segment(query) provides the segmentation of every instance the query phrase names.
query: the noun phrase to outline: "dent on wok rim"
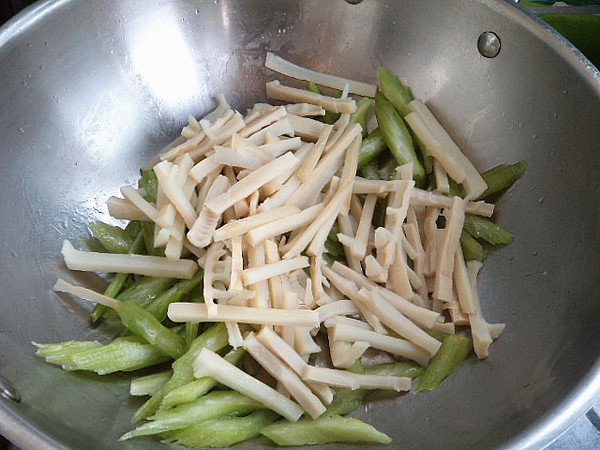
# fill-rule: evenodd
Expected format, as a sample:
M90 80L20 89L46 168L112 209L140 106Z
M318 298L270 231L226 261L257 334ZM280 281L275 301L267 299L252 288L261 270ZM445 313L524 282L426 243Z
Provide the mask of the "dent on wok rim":
M581 380L568 399L564 400L555 410L548 413L538 422L516 438L506 444L506 447L535 447L546 444L590 407L596 398L600 389L600 363L597 362L589 371L588 375ZM555 32L542 24L536 19L503 2L482 1L481 4L489 6L509 16L515 21L526 27L537 36L548 39L548 45L564 58L583 77L596 84L600 78L598 71L576 50ZM0 426L2 432L18 445L27 448L66 448L57 442L17 416L11 405L0 402L1 421ZM0 31L0 50L18 36L27 32L53 13L61 13L61 8L77 2L63 0L61 1L45 1L35 5L7 23ZM353 8L368 7L368 0ZM600 88L596 85L595 91L599 92Z

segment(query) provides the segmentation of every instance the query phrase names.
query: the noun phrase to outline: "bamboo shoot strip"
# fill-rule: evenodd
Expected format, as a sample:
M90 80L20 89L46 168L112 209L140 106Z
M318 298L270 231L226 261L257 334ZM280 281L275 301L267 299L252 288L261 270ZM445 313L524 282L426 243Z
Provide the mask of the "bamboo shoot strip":
M213 317L209 317L207 311L207 304L191 303L180 302L169 305L168 317L175 322L222 322L229 321L242 323L287 326L301 326L314 327L319 325L319 315L316 311L305 309L298 309L294 310L286 309L259 309L251 307L247 307L224 305L216 305L216 315Z
M336 113L353 113L356 109L356 101L349 99L340 99L317 94L305 90L282 85L276 80L266 83L267 96L279 100L310 103L318 105L329 111Z
M272 180L291 167L300 163L299 159L295 157L293 153L288 152L280 157L265 165L250 174L232 186L224 193L208 201L205 206L219 215L232 206L237 202L247 197L265 184Z
M267 52L265 67L282 74L290 77L305 81L311 81L317 84L335 89L342 90L346 87L347 82L349 86L349 92L366 97L374 97L377 90L377 86L373 84L351 80L341 77L316 71L299 66L284 59L270 52Z
M205 348L200 351L200 352L193 364L194 370L194 375L198 378L208 376L212 377L221 383L261 403L291 421L296 421L301 417L304 412L300 406L274 389L258 380L225 360L217 354Z
M72 270L103 272L114 273L129 273L157 277L169 277L187 279L191 279L198 269L197 263L190 260L182 259L174 261L170 261L163 257L132 254L114 254L91 252L76 250L68 240L65 240L61 249L67 267Z

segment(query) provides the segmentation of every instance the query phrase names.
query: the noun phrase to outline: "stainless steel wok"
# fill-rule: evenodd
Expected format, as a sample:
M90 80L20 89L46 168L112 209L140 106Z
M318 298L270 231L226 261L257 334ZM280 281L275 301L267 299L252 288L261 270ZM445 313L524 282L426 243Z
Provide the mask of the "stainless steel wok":
M508 324L486 361L471 360L435 392L373 401L355 415L394 437L394 448L539 448L552 440L591 405L600 391L600 207L600 74L579 53L530 16L508 2L489 0L366 0L355 6L342 1L196 0L61 0L40 2L4 26L0 35L0 374L21 394L21 403L0 397L0 432L24 448L148 448L157 444L152 439L118 443L115 439L129 428L128 420L139 403L127 397L128 377L67 373L36 359L31 343L108 337L111 330L88 327L88 305L60 300L50 289L63 268L59 251L64 237L76 241L87 235L86 224L93 219L107 219L105 199L138 178L137 168L179 132L189 113L199 116L211 107L214 94L222 91L238 110L264 99L264 81L273 75L262 67L267 49L308 67L373 82L377 65L384 65L402 77L430 106L481 170L500 163L528 159L530 168L524 178L498 205L498 219L517 236L514 244L489 256L481 279L481 297L487 319ZM502 46L495 58L481 56L476 42L486 30L496 33Z

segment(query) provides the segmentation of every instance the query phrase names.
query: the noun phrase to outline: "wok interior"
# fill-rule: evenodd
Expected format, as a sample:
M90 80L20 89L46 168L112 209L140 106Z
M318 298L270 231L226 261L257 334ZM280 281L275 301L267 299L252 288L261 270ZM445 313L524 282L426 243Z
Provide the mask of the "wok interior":
M499 202L497 217L515 236L515 243L487 258L481 278L480 293L486 319L507 324L504 334L492 345L490 357L481 363L472 359L433 393L395 397L379 396L354 415L372 424L406 448L538 446L553 438L592 401L581 393L581 384L598 382L600 308L596 300L600 268L595 259L599 249L597 218L600 129L596 120L600 99L598 75L525 14L500 1L418 1L365 1L353 7L340 0L325 9L318 0L291 2L268 0L140 2L128 1L97 2L69 1L40 3L35 14L24 15L0 36L0 177L2 181L0 269L0 374L12 381L23 397L21 404L0 403L1 431L24 448L43 441L55 447L119 448L116 438L130 427L128 419L141 402L128 397L128 376L66 373L35 358L31 341L54 342L72 339L105 339L113 330L88 327L88 305L54 295L50 287L65 269L60 260L60 244L65 237L81 245L89 220L108 218L104 201L124 184L137 182L137 168L177 135L190 113L198 117L210 109L219 91L240 111L264 99L264 83L275 75L262 68L267 49L307 67L366 81L376 81L375 67L383 65L400 76L430 107L480 169L527 158L530 167L524 178ZM476 49L477 38L483 31L495 31L503 45L497 58L483 58ZM150 448L156 441L142 439L126 443L127 448ZM81 278L90 286L102 286L98 277ZM561 419L549 429L541 429L552 417Z

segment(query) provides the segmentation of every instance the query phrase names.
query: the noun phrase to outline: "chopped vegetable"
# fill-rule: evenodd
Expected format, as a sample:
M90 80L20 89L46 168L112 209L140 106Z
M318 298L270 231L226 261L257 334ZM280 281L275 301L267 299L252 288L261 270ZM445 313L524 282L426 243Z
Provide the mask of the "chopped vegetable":
M512 234L500 226L488 219L483 217L470 214L466 214L464 220L464 228L469 234L475 238L484 240L493 245L509 244L513 242L514 238Z
M374 97L377 89L376 85L353 81L347 79L318 72L296 65L270 52L267 52L265 66L270 69L288 76L302 80L341 90L344 89L347 82L349 85L349 92L368 97Z
M135 273L140 275L169 277L190 279L197 270L197 264L190 260L181 259L176 261L169 261L165 258L144 255L124 254L111 254L91 252L76 250L70 242L66 240L63 243L62 251L67 267L72 270L107 272Z
M93 346L89 344L74 346L64 350L63 356L59 358L55 353L48 362L60 365L66 370L73 371L77 370L92 371L100 375L108 374L120 371L132 371L152 366L166 361L170 358L150 344L128 339L120 339L106 345ZM36 344L39 356L43 356L46 351L45 344Z
M192 402L184 404L176 408L162 410L157 412L150 421L123 435L119 440L127 440L137 436L151 435L184 428L206 420L231 415L239 415L265 408L262 404L238 392L232 391L214 391Z
M259 436L262 429L276 420L278 416L273 412L266 410L260 410L243 417L225 417L201 422L183 429L165 433L163 436L166 440L175 444L191 447L202 447L219 448L228 447L240 442Z
M413 175L415 180L422 180L425 175L424 169L417 157L413 144L412 138L400 114L396 111L391 103L387 100L383 94L378 93L375 102L375 111L381 132L382 136L397 162L400 165L411 163L413 164Z
M190 116L180 136L145 165L137 187L122 186L122 198L109 198L109 213L130 221L125 229L96 221L89 227L109 253L79 251L65 240L62 251L67 268L116 274L104 294L59 280L54 288L100 304L91 315L97 321L105 308L135 335L116 338L107 346L95 341L36 344L39 356L68 370L90 370L101 374L135 370L169 361L171 369L132 379L131 394L150 396L132 417L133 423L148 419L120 439L154 434L174 443L193 446L227 446L262 434L280 445L316 444L342 441L388 443L391 439L363 422L341 416L361 406L367 393L375 389L408 392L417 378L416 391L432 389L458 368L474 348L477 358L485 358L505 324L490 324L484 319L475 281L486 250L480 240L495 245L512 242L512 235L492 221L494 204L489 202L521 176L527 164L502 165L480 175L424 103L385 68L377 69L382 91L369 84L321 74L297 66L268 53L267 66L308 82L308 90L285 86L276 80L266 83L266 96L291 103L280 105L257 103L244 115L232 109L221 93L216 109L200 119ZM372 354L391 363L365 367ZM323 95L317 84L339 90L336 96ZM456 335L459 325L473 338ZM350 99L349 93L376 98Z
M408 105L413 99L412 95L407 87L403 85L397 76L391 73L386 69L380 66L377 71L383 95L388 99L400 114L404 117L408 115L411 111Z
M172 376L172 371L167 370L165 371L159 372L144 376L133 378L130 383L130 395L135 396L139 396L152 395L159 391L162 387Z
M267 437L278 445L288 446L297 445L314 445L338 442L371 442L383 444L391 444L391 438L365 423L357 419L336 415L322 417L316 420L308 419L302 419L296 423L278 422L261 429L261 434Z
M520 179L527 169L527 161L524 160L511 165L503 164L495 167L481 174L488 187L481 195L480 198L485 198L502 191L513 185L516 181Z
M438 352L434 357L426 369L425 372L418 380L415 392L426 390L430 391L434 389L447 377L456 371L463 363L468 355L473 350L472 341L465 337L456 335L454 336L446 336L443 341L442 346Z

